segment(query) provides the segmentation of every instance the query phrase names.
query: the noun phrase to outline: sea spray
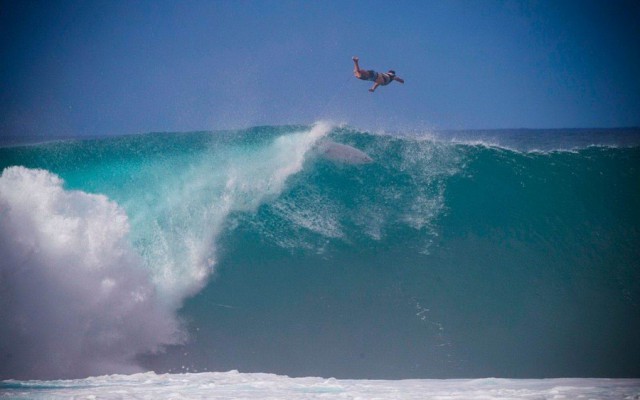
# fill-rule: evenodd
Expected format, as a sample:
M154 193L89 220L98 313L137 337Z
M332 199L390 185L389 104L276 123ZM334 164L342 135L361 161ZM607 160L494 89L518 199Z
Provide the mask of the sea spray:
M152 240L144 240L149 234L143 226L139 230L144 237L136 241L145 256L145 261L153 272L155 282L165 300L170 299L175 304L180 304L185 297L193 295L201 289L214 269L216 257L216 240L230 213L254 211L263 202L276 198L283 189L288 178L301 170L306 155L316 142L332 129L328 124L318 123L308 130L280 136L260 146L239 146L222 142L213 142L182 171L165 171L172 175L171 184L152 189L162 191L156 197L161 205L156 208L156 215L151 217ZM149 223L148 218L141 223Z
M121 208L104 196L64 190L62 179L44 170L11 167L4 170L0 178L0 253L1 259L0 336L1 372L4 376L27 377L67 377L123 371L141 371L131 362L137 354L157 351L159 346L179 342L181 337L173 310L163 308L157 300L156 288L151 284L141 259L128 241L129 226L127 216Z
M330 132L330 125L319 123L312 128L273 138L265 145L239 149L220 142L199 148L194 154L170 153L149 159L115 159L103 158L103 176L94 172L94 165L84 165L89 173L83 176L88 182L100 181L106 177L120 178L107 185L105 192L120 188L119 197L134 216L131 234L129 219L123 208L104 195L64 189L64 180L52 172L16 166L5 169L0 180L0 254L3 259L1 352L4 356L2 376L67 377L101 373L138 371L136 355L157 351L163 345L180 343L185 338L175 314L185 298L198 292L206 282L215 264L216 238L230 212L255 210L262 202L278 196L288 177L300 171L307 153L318 139ZM131 175L121 176L122 169ZM120 144L114 150L123 150Z

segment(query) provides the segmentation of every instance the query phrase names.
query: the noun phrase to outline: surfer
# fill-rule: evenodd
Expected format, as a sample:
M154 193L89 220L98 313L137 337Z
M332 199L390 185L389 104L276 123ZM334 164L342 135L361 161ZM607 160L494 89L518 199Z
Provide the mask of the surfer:
M395 75L395 71L391 70L385 73L379 73L373 70L366 70L360 69L359 64L359 58L355 55L352 59L354 63L354 73L355 77L362 80L366 80L374 82L374 85L368 90L373 93L378 86L385 86L395 80L403 84L404 80L400 78Z

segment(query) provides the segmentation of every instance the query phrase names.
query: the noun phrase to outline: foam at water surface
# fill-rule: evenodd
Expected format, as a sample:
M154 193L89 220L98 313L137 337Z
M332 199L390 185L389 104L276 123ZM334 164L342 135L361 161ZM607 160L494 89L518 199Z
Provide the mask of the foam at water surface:
M445 399L449 400L536 399L566 399L631 400L640 398L640 380L580 379L514 380L507 379L445 380L345 380L310 377L298 378L268 374L250 374L231 371L222 373L158 374L153 373L105 376L69 381L5 381L0 383L0 397L42 399L107 398L149 398L160 399L180 397L186 399L383 399Z
M5 360L0 370L5 374L17 376L67 376L102 373L110 371L135 371L140 369L129 361L139 353L156 351L160 345L180 342L178 323L171 310L164 307L158 302L156 289L151 283L140 258L128 241L129 224L124 210L104 196L64 190L62 179L46 171L16 167L4 169L0 179L0 255L2 259L2 293L0 315L3 327L0 331L0 348Z

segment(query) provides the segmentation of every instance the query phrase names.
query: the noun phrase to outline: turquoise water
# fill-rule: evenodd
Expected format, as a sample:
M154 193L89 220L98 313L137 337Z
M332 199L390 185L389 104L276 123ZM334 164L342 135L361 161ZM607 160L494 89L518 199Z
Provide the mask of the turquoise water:
M320 124L313 126L259 127L241 131L149 134L0 148L0 222L2 226L2 289L1 378L53 378L152 369L158 372L217 371L268 372L293 376L333 376L342 378L563 377L638 377L640 373L640 166L640 134L635 131L515 131L385 135ZM59 283L71 280L117 288L132 280L144 293L141 310L127 306L138 300L117 302L109 291L57 291ZM366 153L374 161L361 163L352 152L333 159L321 150L335 141ZM79 249L49 246L47 240L64 232ZM65 275L68 260L83 259L88 245L97 268L73 260L73 276ZM73 316L43 304L68 304L87 304ZM122 221L106 233L96 227ZM27 188L34 196L20 197L18 187ZM128 349L120 354L104 356L115 347ZM51 229L51 215L60 216L60 222ZM86 345L80 352L70 351L80 341ZM73 332L68 343L58 337ZM26 337L35 345L20 347ZM35 234L40 242L27 243ZM152 327L140 334L142 324ZM65 182L50 182L56 175Z

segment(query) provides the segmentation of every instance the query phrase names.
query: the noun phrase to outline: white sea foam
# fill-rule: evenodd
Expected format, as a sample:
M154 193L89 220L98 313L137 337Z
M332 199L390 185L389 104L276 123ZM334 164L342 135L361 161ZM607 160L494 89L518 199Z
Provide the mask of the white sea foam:
M397 380L358 380L328 379L315 377L293 378L271 374L230 372L157 375L151 372L141 374L102 376L78 380L58 381L33 381L27 382L5 381L0 388L0 397L27 397L33 399L59 399L92 398L163 399L167 398L196 399L399 399L485 400L500 399L596 399L604 400L640 399L640 379L535 379L525 380L503 379L474 379L433 380L421 379Z
M127 216L119 206L104 196L65 190L61 179L47 171L12 167L6 169L0 177L0 333L1 374L5 376L73 376L108 372L137 370L132 360L136 354L157 350L159 345L179 342L178 325L172 311L158 305L155 290L142 266L142 261L128 242L129 226Z

